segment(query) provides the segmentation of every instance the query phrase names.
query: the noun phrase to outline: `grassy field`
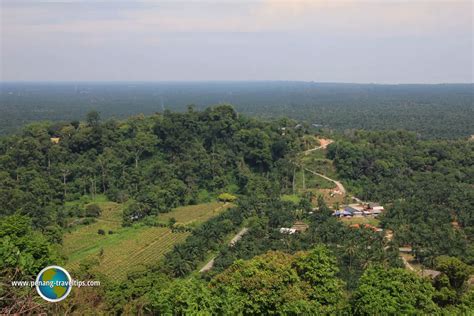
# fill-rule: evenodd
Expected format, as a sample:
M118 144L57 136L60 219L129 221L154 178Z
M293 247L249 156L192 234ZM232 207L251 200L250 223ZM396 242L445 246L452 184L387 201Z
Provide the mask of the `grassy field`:
M325 179L312 173L305 170L304 175L304 187L307 189L313 188L314 189L332 189L336 187L336 185L332 182ZM303 189L303 171L301 170L296 173L296 187L298 191L304 190Z
M172 217L176 219L177 223L182 224L189 224L197 222L203 222L216 215L217 215L224 209L231 206L231 204L226 204L219 202L212 202L210 203L201 204L195 205L191 205L178 208L169 213L164 213L159 215L158 218L161 221L167 221Z
M102 194L98 194L93 197L90 195L85 195L80 198L80 199L72 201L66 201L65 204L66 206L77 205L83 205L81 206L91 203L96 203L98 204L105 203L109 202L106 196Z
M122 214L121 205L111 202L104 202L99 204L102 209L102 213L95 223L84 226L80 226L71 232L65 234L63 244L64 253L68 258L67 268L74 269L78 267L81 261L91 258L97 259L99 263L95 270L106 275L114 280L123 280L129 272L144 266L158 262L166 252L170 251L174 245L183 241L191 233L187 232L172 232L168 227L153 227L137 225L130 227L121 227ZM216 215L230 205L215 202L191 206L176 208L172 212L160 215L159 220L166 220L172 217L182 224L203 222ZM99 229L105 230L105 235L98 234ZM109 235L109 231L114 232Z
M307 190L312 192L315 198L314 197L313 203L316 207L317 203L317 198L320 194L322 196L328 207L334 209L338 208L337 205L339 205L339 207L347 202L345 196L338 194L332 194L333 190L331 189L308 189L310 190Z
M104 244L112 242L119 237L119 234L114 234L122 229L121 224L122 217L121 212L121 207L118 203L108 202L106 203L101 203L102 215L95 221L97 222L87 225L78 227L71 232L64 235L63 245L63 249L68 256L70 261L73 261L99 249ZM98 232L99 228L105 231L107 235L99 235ZM113 234L108 234L109 230L115 233Z
M281 198L282 201L293 202L293 203L298 204L300 202L301 198L297 195L284 194L286 195L282 195Z
M380 222L377 218L369 217L357 217L347 218L345 217L340 219L344 224L348 225L357 224L363 225L361 224L368 224L377 227L379 226L379 222Z
M337 194L333 194L333 190L336 189L336 185L332 182L309 172L305 172L305 184L306 190L302 190L303 186L303 174L301 170L296 174L296 184L298 192L307 191L311 191L315 197L322 195L327 205L332 208L337 204L341 205L347 202L344 195ZM313 151L306 155L302 155L300 158L303 166L308 169L319 173L333 179L338 179L335 168L332 161L326 158L326 149ZM316 205L316 199L314 199L313 204Z
M337 178L336 172L334 167L332 161L326 158L325 150L318 150L302 157L301 160L304 166L309 169L314 171L325 175L331 178Z
M337 178L334 167L332 161L326 158L326 149L314 151L306 155L301 155L301 162L304 167L308 169L319 173L335 179ZM336 186L334 183L311 173L306 171L304 174L305 180L305 187L308 189L332 189ZM303 189L303 171L299 170L296 175L296 185L298 189Z

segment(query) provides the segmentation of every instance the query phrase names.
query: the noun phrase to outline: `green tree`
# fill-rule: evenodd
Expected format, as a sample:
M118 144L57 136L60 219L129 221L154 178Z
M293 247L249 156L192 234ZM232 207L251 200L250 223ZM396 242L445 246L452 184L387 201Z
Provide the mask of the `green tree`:
M308 253L299 253L294 256L285 253L272 251L247 261L238 260L233 265L213 279L210 285L216 295L221 298L220 312L232 314L298 314L302 313L315 314L321 314L339 311L344 306L345 298L341 281L336 277L337 269L335 265L335 259L331 257L324 247L318 247Z
M443 273L434 279L433 284L436 289L435 297L434 298L438 305L442 306L455 305L462 302L464 293L468 290L467 282L470 276L473 272L473 268L455 257L443 256L435 258L435 269L436 269Z
M31 220L27 216L14 215L2 217L0 224L0 310L5 307L11 314L18 313L23 310L38 310L38 305L30 299L33 289L29 288L15 287L11 287L11 282L16 280L33 281L40 270L49 265L61 263L59 257L45 237L36 231L32 230Z
M466 283L469 278L471 273L473 273L473 268L463 262L457 258L446 256L441 256L436 258L435 263L435 268L443 273L448 277L450 286L459 293L465 290Z
M339 307L342 308L341 303L344 303L345 299L345 294L343 290L343 283L337 276L339 270L337 266L336 258L330 254L326 247L321 245L315 247L309 252L302 252L295 255L295 260L293 265L302 281L308 282L312 289L310 299L318 302L321 306L322 310L327 309L326 311L335 310Z
M90 204L85 207L86 213L85 211L85 215L88 217L99 217L102 211L99 205L97 204Z
M132 153L135 164L135 168L138 168L139 161L143 154L153 152L154 149L158 141L157 137L155 135L148 132L139 131L134 138L129 139L125 143L126 148Z
M210 315L215 314L219 301L217 297L213 296L206 282L201 281L193 277L186 279L177 279L168 284L166 287L156 288L151 291L148 296L150 302L151 310L155 313L163 315Z
M224 202L234 202L237 198L237 197L229 193L222 193L218 196L218 200Z
M100 121L100 116L99 112L95 111L91 111L87 113L86 120L89 126L93 127L97 127L99 125Z
M0 236L1 240L0 251L0 266L3 272L2 275L11 277L15 274L17 278L33 276L48 264L53 263L58 258L45 237L31 228L31 221L27 216L14 215L3 217L0 223Z
M434 289L428 281L420 278L412 272L402 269L388 269L381 267L371 267L366 270L359 281L359 285L353 295L352 302L353 310L356 315L370 315L377 314L381 315L429 313L434 313L437 309L432 299L434 293Z

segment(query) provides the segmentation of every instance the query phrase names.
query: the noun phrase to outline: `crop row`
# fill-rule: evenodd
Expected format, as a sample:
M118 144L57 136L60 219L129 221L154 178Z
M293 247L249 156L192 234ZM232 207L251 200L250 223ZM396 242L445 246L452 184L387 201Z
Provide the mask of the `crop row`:
M163 232L157 233L156 229L151 229L144 233L138 234L134 240L129 240L114 247L112 252L105 250L107 253L101 261L99 270L105 273L114 279L119 279L125 276L128 271L140 265L144 265L159 261L165 253L169 251L177 243L182 241L187 237L188 233L172 233L167 229ZM142 244L143 239L148 242Z

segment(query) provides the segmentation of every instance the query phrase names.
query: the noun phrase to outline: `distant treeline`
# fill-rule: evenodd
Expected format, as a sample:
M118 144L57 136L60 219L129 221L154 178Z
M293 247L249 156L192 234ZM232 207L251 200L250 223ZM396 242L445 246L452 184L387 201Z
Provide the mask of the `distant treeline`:
M416 132L423 138L451 138L466 137L474 134L474 84L414 85L335 84L304 82L235 82L127 83L116 83L0 83L0 135L15 132L23 125L37 120L67 121L79 119L92 110L98 110L104 118L115 117L123 118L139 113L149 114L166 110L185 111L188 105L193 104L199 109L203 109L210 105L222 103L233 104L238 111L252 116L267 117L288 117L321 127L342 131L355 129L384 130L403 129Z

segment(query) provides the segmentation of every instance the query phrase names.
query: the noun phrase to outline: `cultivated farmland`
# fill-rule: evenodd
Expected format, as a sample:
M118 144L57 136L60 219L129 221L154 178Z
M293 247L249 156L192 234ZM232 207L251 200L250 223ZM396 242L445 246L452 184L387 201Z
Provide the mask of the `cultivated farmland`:
M189 236L190 232L173 232L167 227L153 227L142 225L138 225L130 227L121 227L121 205L110 202L101 204L102 212L96 223L80 227L64 236L64 251L68 259L67 267L73 270L86 259L95 259L99 264L93 269L115 280L121 280L125 278L127 273L158 262L166 252L170 251L174 245L183 241ZM198 224L218 214L228 206L221 203L215 202L177 208L169 213L159 215L159 221L166 221L173 216L179 224ZM105 235L98 234L99 229L105 230ZM110 235L108 230L113 231Z
M231 206L231 204L226 204L218 202L212 202L210 203L200 204L181 207L177 208L169 213L160 214L157 218L161 221L166 221L173 217L180 224L188 224L198 222L203 222L216 215L217 215L224 209Z

